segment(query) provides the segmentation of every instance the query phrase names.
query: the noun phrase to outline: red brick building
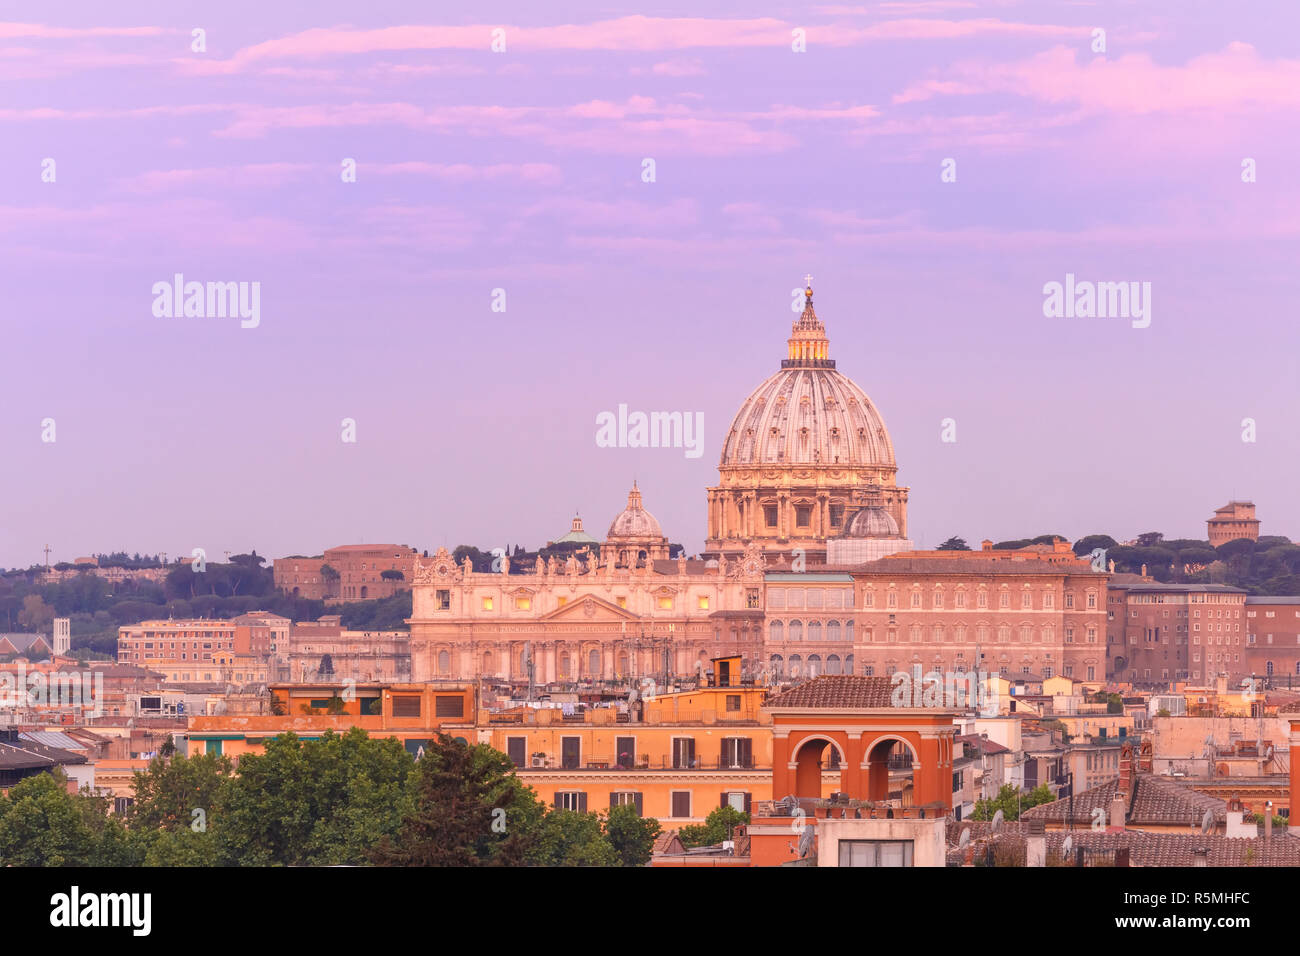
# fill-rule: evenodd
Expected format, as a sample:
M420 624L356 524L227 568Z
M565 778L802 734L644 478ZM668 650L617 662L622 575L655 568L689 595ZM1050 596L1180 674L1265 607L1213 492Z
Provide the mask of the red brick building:
M1268 676L1276 679L1289 678L1290 683L1300 686L1300 596L1250 596L1245 599L1245 639L1242 665L1239 673L1234 671L1232 676Z
M1245 590L1224 585L1164 584L1134 574L1116 574L1110 580L1107 598L1107 642L1111 677L1142 687L1162 687L1176 681L1210 682L1220 674L1242 673L1246 641Z
M340 601L350 601L386 598L410 587L414 561L419 552L405 545L385 544L355 544L327 549L320 558L293 557L276 559L273 564L275 586L288 593L306 598ZM337 573L338 577L327 580L321 569L327 565ZM399 579L384 578L384 571L398 571L403 576Z

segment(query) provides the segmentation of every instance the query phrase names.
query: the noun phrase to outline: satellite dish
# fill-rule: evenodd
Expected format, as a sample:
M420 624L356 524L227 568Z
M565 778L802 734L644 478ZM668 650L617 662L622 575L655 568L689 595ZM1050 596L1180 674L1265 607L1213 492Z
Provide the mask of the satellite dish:
M1203 817L1201 825L1201 832L1204 834L1208 834L1213 826L1214 820L1213 812L1207 809Z
M799 842L799 856L801 859L807 856L811 850L814 838L814 828L805 826L801 832Z
M1064 858L1068 858L1073 845L1072 836L1067 835L1062 846L1062 855Z
M998 810L993 816L990 827L991 831L995 833L999 831L1004 819L1004 814L1002 810Z
M971 829L968 827L962 829L959 839L958 846L959 851L965 849L969 844L971 840Z

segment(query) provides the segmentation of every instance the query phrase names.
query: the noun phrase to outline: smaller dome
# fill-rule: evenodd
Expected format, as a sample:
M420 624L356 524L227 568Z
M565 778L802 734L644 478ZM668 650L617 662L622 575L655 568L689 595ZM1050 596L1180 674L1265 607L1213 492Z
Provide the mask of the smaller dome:
M863 508L852 514L846 522L839 537L852 538L871 538L898 537L900 533L897 523L893 517L884 507L878 505Z
M623 538L663 538L660 523L642 506L642 497L634 481L634 486L629 494L627 508L615 518L606 537L610 539Z

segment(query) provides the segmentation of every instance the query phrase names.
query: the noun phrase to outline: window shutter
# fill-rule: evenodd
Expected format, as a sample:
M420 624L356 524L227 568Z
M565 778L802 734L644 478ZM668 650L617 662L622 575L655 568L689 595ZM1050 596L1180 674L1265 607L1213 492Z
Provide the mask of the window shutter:
M634 795L634 803L636 810L638 816L643 816L643 801L641 792L636 792Z
M745 791L744 796L744 811L747 815L751 813L751 793Z
M617 801L616 803L618 792L616 791L611 791L609 795L609 806L611 809L617 806Z
M729 804L729 794L725 791L720 794L720 808L726 808Z
M585 791L578 794L578 806L579 812L587 812L587 795Z
M693 767L695 763L695 742L694 738L689 738L687 741L688 766Z
M553 808L558 810L562 808L562 801L561 794L557 792L554 797Z
M740 761L741 766L748 769L753 767L752 756L752 738L740 738L740 744L741 752L740 757Z

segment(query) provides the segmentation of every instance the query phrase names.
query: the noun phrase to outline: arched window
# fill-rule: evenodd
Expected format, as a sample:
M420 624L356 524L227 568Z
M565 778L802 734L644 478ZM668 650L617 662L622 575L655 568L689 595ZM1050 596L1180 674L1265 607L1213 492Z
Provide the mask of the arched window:
M837 675L841 673L841 661L838 655L832 654L826 658L826 673L832 675Z
M940 625L936 625L932 627L932 641L935 643L942 643L944 638L944 628Z
M822 673L821 660L820 655L812 654L807 658L807 668L809 677L815 677Z
M448 652L444 650L438 653L438 674L450 674L450 656Z
M774 642L780 642L784 641L784 623L778 620L772 620L769 626L769 639Z
M588 669L590 677L597 678L601 676L601 671L600 650L592 649L589 653Z
M854 641L854 621L849 619L846 623L846 640L851 643ZM870 632L868 632L868 639L870 635Z
M559 663L559 677L568 679L570 672L570 656L568 652L564 652L560 654Z
M841 637L840 621L836 620L827 621L826 630L826 640L831 641L839 641Z
M789 622L788 629L788 639L791 641L798 641L802 640L802 623L797 620ZM792 664L794 659L792 658Z
M796 678L802 676L802 657L798 654L789 656L789 675Z
M617 659L618 676L625 679L628 675L628 656L626 652L619 652Z
M853 654L848 654L845 659L845 674L853 674L855 663Z
M820 641L822 636L822 629L821 622L816 620L808 622L808 641Z
M782 656L778 654L773 654L770 658L770 669L772 674L779 677L784 675L784 661Z

